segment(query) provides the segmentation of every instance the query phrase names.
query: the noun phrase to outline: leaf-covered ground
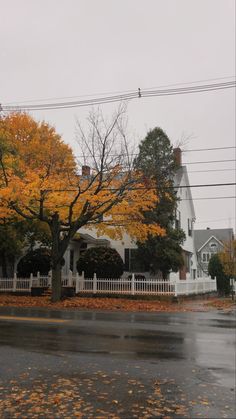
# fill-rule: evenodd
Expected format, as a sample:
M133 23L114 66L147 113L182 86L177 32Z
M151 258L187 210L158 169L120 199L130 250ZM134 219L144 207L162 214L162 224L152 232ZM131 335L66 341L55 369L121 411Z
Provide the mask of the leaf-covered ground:
M236 308L236 299L233 301L231 297L227 297L229 298L214 298L205 303L206 306L209 307L215 308L219 310L229 310L235 308Z
M68 298L56 303L52 303L49 296L36 297L15 295L0 294L0 307L8 306L17 307L38 307L62 309L94 310L115 311L128 311L135 312L139 311L150 312L169 312L192 311L206 311L212 309L224 309L229 310L235 307L235 303L229 298L215 298L186 300L179 302L174 302L162 300L148 300L136 299L114 298L106 298L101 297L97 298L89 297L76 297Z
M155 418L163 419L220 417L225 418L232 418L234 414L232 406L222 403L220 407L216 408L213 398L217 391L217 387L201 383L196 384L195 395L185 387L186 383L180 386L173 378L151 380L147 385L147 380L143 380L137 377L130 377L127 372L115 370L110 374L100 369L94 370L92 366L90 371L83 371L62 378L58 372L50 375L41 374L36 377L31 372L31 368L26 372L11 380L8 386L0 386L0 417L4 419L34 419L67 419L72 418L95 419L115 419L142 418L146 419ZM140 365L134 367L140 370ZM215 417L213 412L218 413Z

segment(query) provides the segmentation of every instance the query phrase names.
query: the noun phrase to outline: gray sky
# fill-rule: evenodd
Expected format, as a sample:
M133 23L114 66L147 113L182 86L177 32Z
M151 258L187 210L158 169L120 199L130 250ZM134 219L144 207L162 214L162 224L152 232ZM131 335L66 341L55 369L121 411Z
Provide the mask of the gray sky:
M234 0L61 0L0 0L1 20L0 74L0 102L4 104L42 99L76 96L159 86L232 76L235 76L235 4ZM235 146L235 89L229 89L216 92L138 99L129 103L128 112L130 132L135 132L136 143L144 137L148 129L158 126L165 130L172 142L176 143L182 136L190 137L187 149ZM235 199L194 201L197 220L195 228L216 228L235 227ZM79 155L74 138L75 116L84 120L89 108L33 112L35 118L48 120ZM205 164L188 164L190 184L235 182L235 162ZM235 149L227 150L185 153L183 161L190 162L229 159L236 159ZM236 187L192 189L193 198L236 195ZM196 173L189 172L208 169L232 169L227 171ZM102 110L108 117L113 109L113 105L103 105Z

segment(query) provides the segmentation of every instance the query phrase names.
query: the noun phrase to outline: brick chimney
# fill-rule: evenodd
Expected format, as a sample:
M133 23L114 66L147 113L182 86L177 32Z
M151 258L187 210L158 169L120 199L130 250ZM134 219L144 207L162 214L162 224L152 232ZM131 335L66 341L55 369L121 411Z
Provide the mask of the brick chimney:
M82 166L82 176L90 176L90 167L86 165Z
M181 167L182 165L182 152L180 148L178 147L179 148L174 148L173 151L175 160L178 167Z

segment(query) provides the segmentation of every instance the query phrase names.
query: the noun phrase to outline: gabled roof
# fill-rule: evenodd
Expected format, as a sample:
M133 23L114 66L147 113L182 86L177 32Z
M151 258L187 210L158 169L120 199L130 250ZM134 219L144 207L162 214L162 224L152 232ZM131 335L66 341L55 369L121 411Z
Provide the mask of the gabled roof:
M197 250L198 252L202 250L202 248L203 248L213 239L217 241L221 246L223 246L223 242L218 239L213 235L211 236L210 236L208 240L198 249Z
M232 228L229 228L225 229L212 229L198 230L194 230L194 240L196 251L197 251L205 245L212 236L213 236L221 242L224 242L229 241L233 239L233 230Z

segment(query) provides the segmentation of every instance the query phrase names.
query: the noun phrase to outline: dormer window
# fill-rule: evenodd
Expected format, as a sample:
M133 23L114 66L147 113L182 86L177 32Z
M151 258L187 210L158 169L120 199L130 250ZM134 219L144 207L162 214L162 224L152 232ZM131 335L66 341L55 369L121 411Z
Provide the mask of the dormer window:
M210 248L212 252L217 252L217 244L213 242L214 243L210 243Z

